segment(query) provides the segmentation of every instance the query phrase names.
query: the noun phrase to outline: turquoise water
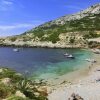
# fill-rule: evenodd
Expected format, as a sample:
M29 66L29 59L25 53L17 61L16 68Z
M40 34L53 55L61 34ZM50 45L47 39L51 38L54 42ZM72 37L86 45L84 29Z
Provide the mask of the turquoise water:
M71 50L72 49L67 49L66 51L65 49L63 53L61 51L61 55L62 54L66 52L65 51L69 53L74 55L75 57L75 59L69 59L63 56L65 58L63 60L58 62L52 63L48 63L46 68L45 69L41 68L35 73L33 73L33 76L36 76L36 79L38 77L43 79L44 78L48 78L60 76L77 70L84 68L83 69L86 67L90 67L88 66L92 63L85 61L85 59L90 58L92 59L93 57L93 53L89 51L77 49ZM61 57L62 55L59 56ZM48 76L45 76L46 75Z
M60 76L73 71L89 66L90 63L86 61L85 60L85 59L90 58L92 58L92 52L86 50L76 49L54 49L38 48L22 48L21 47L20 52L15 52L14 53L13 48L9 47L3 48L5 47L1 47L0 50L0 66L6 66L15 70L24 74L27 72L28 75L34 77L40 77L41 75L45 75L50 74L50 75L54 74L55 75ZM69 59L64 56L64 52L65 54L66 52L71 54L76 58L74 59Z

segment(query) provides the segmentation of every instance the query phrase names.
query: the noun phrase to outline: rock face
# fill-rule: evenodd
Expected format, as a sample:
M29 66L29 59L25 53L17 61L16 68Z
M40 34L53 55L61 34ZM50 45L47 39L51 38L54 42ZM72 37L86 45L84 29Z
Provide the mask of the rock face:
M85 17L90 15L91 14L99 14L100 12L100 3L95 5L94 5L83 11L80 11L79 13L67 16L62 17L56 20L55 22L64 21L62 23L66 22L65 21L78 20Z
M67 100L84 100L82 97L77 94L74 93L70 96L72 97Z
M26 32L18 36L9 37L2 39L0 39L0 44L3 45L27 46L31 46L48 47L53 47L51 48L58 47L62 48L71 47L86 47L88 46L87 39L89 38L100 37L100 34L98 34L100 31L100 3L98 4L96 4L90 7L85 10L79 12L75 14L69 15L64 16L55 20L45 23Z
M4 72L3 71L3 69L0 69L0 73Z
M22 93L20 91L16 91L16 94L14 95L24 98L26 98L26 96Z
M77 20L79 20L87 16L93 15L96 14L100 14L100 3L96 4L90 7L85 10L79 12L75 14L69 15L64 16L53 21L51 21L39 26L39 27L43 27L47 25L50 26L48 25L60 24L64 24L68 21ZM37 26L37 28L38 28L38 27ZM34 29L33 28L33 30L34 30Z
M10 85L11 83L11 79L9 78L4 78L0 81L6 85Z

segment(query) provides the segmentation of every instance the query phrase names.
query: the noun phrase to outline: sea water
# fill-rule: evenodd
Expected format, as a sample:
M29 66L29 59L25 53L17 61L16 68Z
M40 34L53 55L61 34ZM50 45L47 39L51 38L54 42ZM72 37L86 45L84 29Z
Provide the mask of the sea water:
M19 52L14 52L12 47L1 47L0 50L0 66L11 68L23 74L28 74L26 75L31 76L35 78L41 78L43 79L45 77L50 78L48 77L60 76L82 68L89 66L90 62L88 62L84 59L93 58L93 53L91 51L79 49L58 49L40 48L21 48L20 47ZM66 53L72 54L75 58L76 59L70 59L63 55Z

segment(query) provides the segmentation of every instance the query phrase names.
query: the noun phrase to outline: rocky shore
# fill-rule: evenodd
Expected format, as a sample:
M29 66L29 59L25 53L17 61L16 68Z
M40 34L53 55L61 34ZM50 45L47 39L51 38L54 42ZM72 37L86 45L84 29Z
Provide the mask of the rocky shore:
M70 43L63 41L58 41L57 43L53 43L50 41L23 41L19 39L15 41L8 40L10 39L8 38L0 38L0 46L5 47L29 47L27 48L31 47L29 48L34 47L49 48L100 48L100 38L90 39L88 39L86 43L86 41L80 41L82 42L78 41L78 43Z
M26 42L18 40L17 41L13 41L13 42L8 39L7 39L2 40L1 38L0 46L5 46L5 47L9 46L16 47L36 47L49 48L87 48L89 47L85 44L75 43L73 44L67 43L64 41L60 41L56 43L52 43L51 41L42 41L44 42L40 41L24 41Z
M41 80L40 82L36 82L29 80L28 80L20 74L16 72L6 68L0 68L0 100L34 100L34 98L36 98L35 100L75 100L71 98L82 98L80 99L75 99L78 100L99 100L100 98L100 59L100 54L94 54L94 58L97 62L90 65L87 69L82 72L81 70L80 73L76 74L76 73L72 75L71 79L72 80L67 80L67 78L66 78L68 74L64 75L64 77L61 76L60 81L57 79L54 80L58 80L55 84L49 85L49 83L43 82L41 84ZM73 76L74 75L74 78Z

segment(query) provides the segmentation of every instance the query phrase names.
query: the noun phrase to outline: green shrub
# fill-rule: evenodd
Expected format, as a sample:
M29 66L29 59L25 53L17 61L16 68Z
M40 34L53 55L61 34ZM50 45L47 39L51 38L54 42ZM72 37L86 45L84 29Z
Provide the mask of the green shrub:
M24 98L17 96L12 96L6 99L9 100L29 100L31 99L25 98Z
M70 37L69 43L70 42L72 45L75 41L75 37Z
M44 95L40 94L41 93L37 90L39 89L35 87L38 86L38 83L33 82L30 80L29 80L25 77L23 77L19 75L14 71L6 68L2 68L2 72L0 72L0 77L1 79L5 78L9 78L11 79L11 83L9 85L5 85L2 83L0 83L0 100L7 98L9 98L6 100L48 100L45 98L48 98ZM17 90L18 90L22 92L27 98L27 99L22 98L20 97L14 96L16 91ZM39 96L36 96L35 93L38 92L39 94ZM39 86L41 86L40 83Z
M15 89L13 87L7 86L2 83L0 83L0 98L2 99L7 97L10 96L10 95L15 93Z
M6 68L2 70L4 71L1 73L0 74L0 79L5 78L11 78L12 82L17 82L21 80L22 78L23 80L23 77L15 72L16 71L14 71L10 69Z
M16 41L17 37L12 37L9 39L13 42Z

